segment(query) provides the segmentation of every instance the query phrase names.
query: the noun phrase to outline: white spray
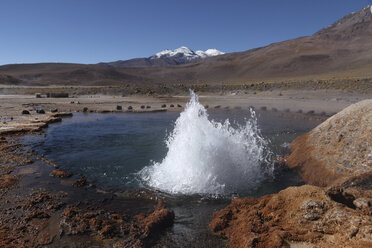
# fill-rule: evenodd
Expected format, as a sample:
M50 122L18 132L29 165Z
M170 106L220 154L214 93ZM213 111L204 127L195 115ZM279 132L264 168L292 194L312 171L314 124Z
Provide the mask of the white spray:
M251 111L251 117L244 125L233 128L227 119L224 123L209 120L206 110L198 101L198 96L190 90L191 98L184 110L176 121L174 130L166 140L168 151L166 156L161 163L156 163L141 170L139 174L144 182L151 187L170 193L193 194L197 193L208 194L227 194L237 191L241 186L245 189L254 189L264 178L266 173L271 171L271 166L267 164L268 153L266 147L267 143L261 135L257 127L257 122L254 111Z

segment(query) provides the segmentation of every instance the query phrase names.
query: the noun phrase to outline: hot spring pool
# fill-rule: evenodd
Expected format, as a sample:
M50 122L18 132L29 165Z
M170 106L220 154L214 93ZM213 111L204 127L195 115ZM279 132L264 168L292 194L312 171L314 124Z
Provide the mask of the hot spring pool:
M64 170L87 177L89 181L99 186L120 189L126 187L145 188L156 191L164 197L168 207L175 211L176 217L174 227L161 238L160 243L169 246L202 247L223 247L224 243L209 232L208 226L213 212L222 208L228 204L232 197L237 196L243 197L249 195L254 197L276 192L289 186L301 184L299 177L293 172L282 170L273 170L273 157L287 153L289 144L295 137L308 131L317 125L318 121L299 120L281 116L279 113L259 112L252 113L248 108L237 110L221 110L211 109L208 114L194 95L183 113L174 112L103 114L75 114L72 118L64 119L62 123L50 125L43 135L32 135L24 137L24 143L28 143L35 151L56 162Z

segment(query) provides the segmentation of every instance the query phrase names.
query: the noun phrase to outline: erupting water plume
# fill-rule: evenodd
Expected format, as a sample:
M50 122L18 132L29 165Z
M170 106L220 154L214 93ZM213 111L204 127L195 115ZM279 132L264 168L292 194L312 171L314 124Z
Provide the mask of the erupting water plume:
M143 181L151 187L170 193L193 194L198 193L213 194L226 194L236 192L239 188L254 189L272 169L268 159L270 153L266 147L267 141L262 137L258 128L255 113L252 109L250 119L243 125L233 128L228 119L223 123L208 119L207 110L198 102L198 96L190 90L191 99L175 123L174 129L166 141L168 149L166 157L159 163L155 163L142 169L139 174Z

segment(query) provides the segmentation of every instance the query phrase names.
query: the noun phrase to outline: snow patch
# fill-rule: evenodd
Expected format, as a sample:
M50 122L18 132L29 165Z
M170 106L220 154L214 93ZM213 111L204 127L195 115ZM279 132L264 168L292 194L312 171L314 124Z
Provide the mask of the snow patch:
M215 56L219 55L224 54L224 53L216 49L209 49L204 52L208 55L206 56Z

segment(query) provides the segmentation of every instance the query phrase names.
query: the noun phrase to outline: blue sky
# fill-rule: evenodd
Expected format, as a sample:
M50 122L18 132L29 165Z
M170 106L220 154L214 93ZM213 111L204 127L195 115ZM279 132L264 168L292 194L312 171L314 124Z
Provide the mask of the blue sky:
M183 45L195 50L215 48L225 52L242 51L276 42L312 34L347 14L367 6L372 1L364 0L243 0L189 0L185 1L175 0L72 0L0 0L0 64L21 63L56 62L93 63L138 57L147 57L163 49L173 49Z

